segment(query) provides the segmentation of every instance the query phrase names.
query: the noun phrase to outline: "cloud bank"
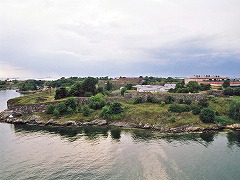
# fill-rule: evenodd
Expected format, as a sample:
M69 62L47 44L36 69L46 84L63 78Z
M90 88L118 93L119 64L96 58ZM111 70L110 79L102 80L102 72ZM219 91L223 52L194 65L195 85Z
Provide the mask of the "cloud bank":
M175 0L102 0L33 0L0 0L0 77L39 77L54 76L58 77L65 76L138 76L142 75L165 76L186 76L196 74L215 74L233 76L240 76L239 70L240 66L240 22L239 0L185 0L181 1Z

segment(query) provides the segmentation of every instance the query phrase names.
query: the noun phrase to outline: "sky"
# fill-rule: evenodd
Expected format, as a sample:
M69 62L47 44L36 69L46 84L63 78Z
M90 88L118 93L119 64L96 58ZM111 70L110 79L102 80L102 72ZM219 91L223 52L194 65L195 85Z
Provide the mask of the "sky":
M75 76L79 77L94 76L103 76L116 77L120 76L135 77L139 76L176 77L185 77L195 75L221 75L231 77L240 77L240 0L134 0L0 0L0 78L23 78L66 77Z

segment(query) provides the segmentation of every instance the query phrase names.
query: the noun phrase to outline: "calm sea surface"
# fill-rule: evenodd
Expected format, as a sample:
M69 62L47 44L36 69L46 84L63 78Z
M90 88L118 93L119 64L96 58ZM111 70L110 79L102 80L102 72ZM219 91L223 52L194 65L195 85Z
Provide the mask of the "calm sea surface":
M67 128L57 127L43 127L23 125L15 125L0 123L0 179L16 179L18 180L25 179L117 179L121 180L128 179L215 179L239 179L240 155L240 132L218 133L200 133L176 135L177 134L164 134L143 130L131 130L102 127L75 128L71 127ZM12 91L4 92L0 90L0 107L2 111L6 106L3 101L11 97L15 93Z

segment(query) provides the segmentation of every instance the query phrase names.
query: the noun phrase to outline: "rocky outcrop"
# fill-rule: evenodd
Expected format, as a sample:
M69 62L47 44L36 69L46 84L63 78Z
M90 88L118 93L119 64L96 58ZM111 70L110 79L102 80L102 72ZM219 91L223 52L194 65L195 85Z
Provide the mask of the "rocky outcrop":
M226 127L227 129L238 130L240 129L240 124L233 124L231 125L227 125Z

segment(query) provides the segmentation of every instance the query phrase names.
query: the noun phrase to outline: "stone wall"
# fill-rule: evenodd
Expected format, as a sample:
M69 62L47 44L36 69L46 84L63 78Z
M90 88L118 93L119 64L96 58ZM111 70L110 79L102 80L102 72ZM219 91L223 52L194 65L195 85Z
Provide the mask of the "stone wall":
M136 93L125 93L124 97L125 97L126 100L130 100L138 97L142 97L142 98L144 102L146 101L148 96L150 96L156 98L160 100L164 100L169 96L173 97L176 100L174 101L179 101L180 99L187 100L198 101L205 98L208 95L206 94L200 94L192 93L194 94L178 93L171 93L173 94L165 93L161 93L153 94L149 92L142 92L144 93L138 92L134 92Z

